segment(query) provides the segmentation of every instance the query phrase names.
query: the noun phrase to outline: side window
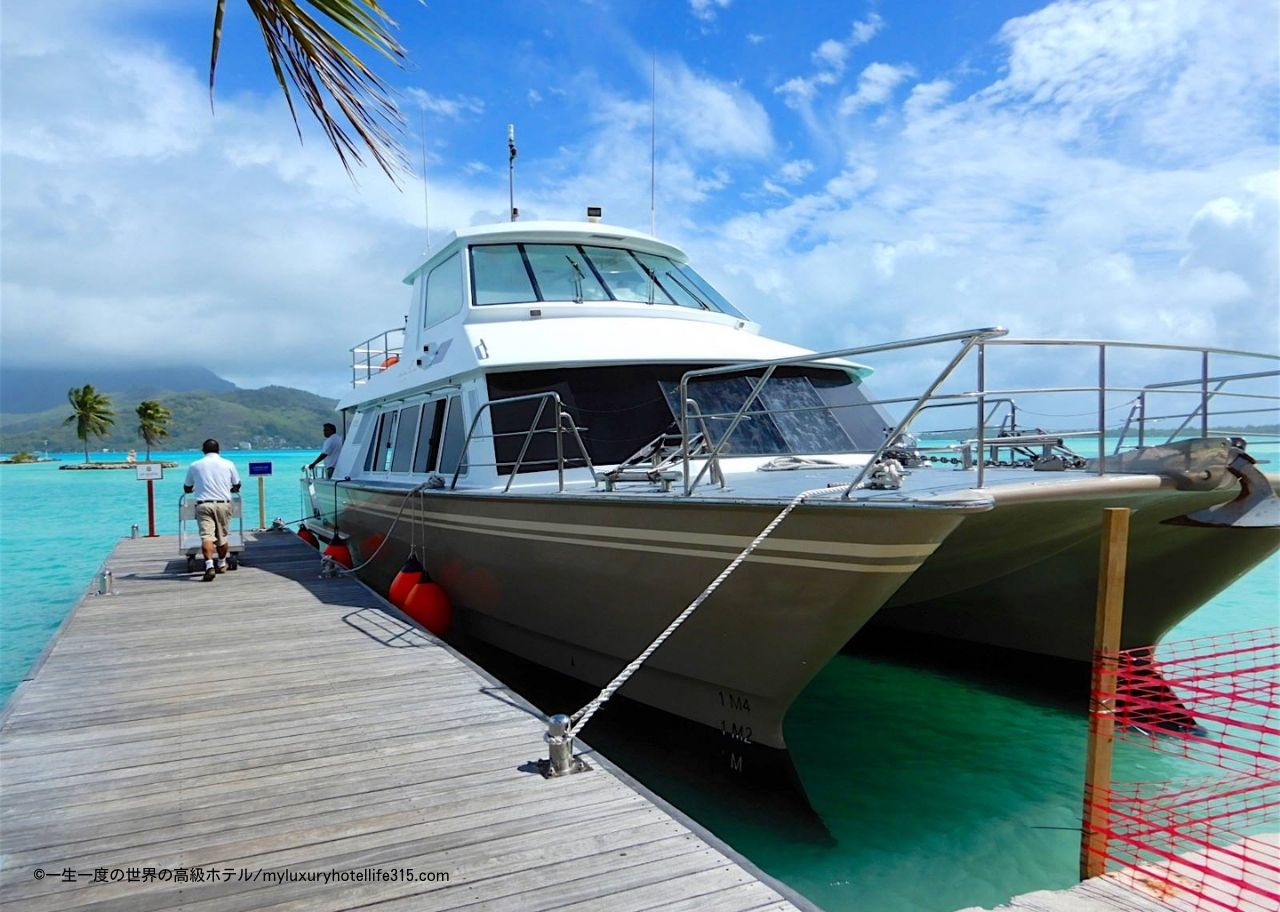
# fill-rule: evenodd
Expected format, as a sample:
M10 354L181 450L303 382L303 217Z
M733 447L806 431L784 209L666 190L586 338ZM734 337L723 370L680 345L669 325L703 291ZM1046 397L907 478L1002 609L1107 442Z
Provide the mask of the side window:
M446 400L440 399L425 404L423 416L419 430L416 453L413 464L413 472L422 473L431 471L435 468L440 446Z
M440 472L445 475L451 475L459 469L466 430L464 423L460 397L452 396L449 400L440 464ZM460 472L465 473L466 465L462 463Z
M407 472L410 468L414 451L414 444L418 426L418 417L421 411L421 405L414 405L400 410L397 421L397 428L394 446L394 454L391 465L391 472Z
M424 311L424 327L431 327L457 314L463 307L464 297L461 252L453 255L432 270L426 280L426 297Z
M385 413L383 420L382 448L378 455L375 466L375 471L387 472L391 471L397 435L397 420L400 413L393 411Z
M385 414L380 414L374 420L373 428L364 462L364 471L374 471L377 467L377 457L380 451L381 442L384 425Z

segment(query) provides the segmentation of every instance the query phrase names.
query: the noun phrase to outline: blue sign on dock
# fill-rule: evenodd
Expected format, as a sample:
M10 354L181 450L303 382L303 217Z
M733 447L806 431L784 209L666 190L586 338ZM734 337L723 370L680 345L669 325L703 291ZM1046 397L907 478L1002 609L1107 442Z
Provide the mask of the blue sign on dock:
M272 462L266 461L264 462L249 462L248 467L250 476L267 476L272 475Z

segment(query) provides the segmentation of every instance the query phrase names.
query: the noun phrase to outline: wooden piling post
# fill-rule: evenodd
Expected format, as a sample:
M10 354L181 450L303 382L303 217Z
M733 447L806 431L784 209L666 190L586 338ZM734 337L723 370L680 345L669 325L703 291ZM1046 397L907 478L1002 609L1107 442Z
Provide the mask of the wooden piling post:
M1127 508L1105 508L1103 518L1091 685L1089 731L1085 777L1080 864L1081 879L1105 874L1106 854L1106 831L1109 813L1115 721L1114 713L1117 685L1129 524L1131 510Z

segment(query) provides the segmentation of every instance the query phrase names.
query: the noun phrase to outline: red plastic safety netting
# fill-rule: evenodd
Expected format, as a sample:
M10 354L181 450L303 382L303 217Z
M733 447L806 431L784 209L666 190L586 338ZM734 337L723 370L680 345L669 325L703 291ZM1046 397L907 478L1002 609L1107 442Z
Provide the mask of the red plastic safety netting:
M1271 628L1126 650L1118 656L1116 689L1113 693L1095 693L1095 706L1115 705L1116 738L1141 742L1156 750L1180 755L1224 769L1272 777L1280 767L1280 631Z
M1105 864L1109 879L1124 885L1134 894L1133 907L1151 909L1151 901L1172 909L1202 912L1276 912L1280 905L1280 792L1275 781L1238 773L1211 781L1116 784L1111 790L1098 792L1092 799L1101 802L1105 816Z
M1106 838L1085 845L1086 853L1101 854L1107 874L1101 888L1122 883L1126 889L1108 899L1122 906L1215 912L1278 912L1280 908L1280 629L1267 629L1134 649L1100 661L1106 688L1096 684L1091 722L1096 733L1102 721L1114 721L1114 737L1205 763L1206 777L1163 782L1117 783L1086 796L1086 811L1096 811L1094 828Z

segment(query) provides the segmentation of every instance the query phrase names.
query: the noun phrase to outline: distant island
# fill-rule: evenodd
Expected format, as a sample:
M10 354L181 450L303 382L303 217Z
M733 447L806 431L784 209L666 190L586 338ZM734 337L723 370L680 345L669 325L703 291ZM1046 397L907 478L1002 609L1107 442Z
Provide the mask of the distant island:
M75 379L34 368L27 377L20 368L5 367L4 384L14 383L24 394L6 397L8 407L40 407L39 411L0 413L0 453L14 454L9 463L32 461L47 452L81 452L84 444L76 437L74 425L63 424L71 410L67 403L67 388L89 382L110 396L116 419L109 435L93 440L92 449L137 450L139 462L144 458L134 410L143 398L158 401L172 413L167 436L157 448L165 450L198 450L207 437L219 439L224 450L255 449L319 448L323 423L335 420L336 400L288 387L270 386L255 390L241 389L203 369L177 370L171 376L155 370L146 375L148 384L121 392L113 387L123 372L85 368L75 373ZM156 390L149 382L196 383L206 379L216 389ZM38 389L34 379L62 387Z
M5 459L0 459L0 465L19 464L29 464L61 461L59 460L42 457L30 452L22 451L14 454L10 457Z
M105 462L68 462L59 466L59 470L79 471L86 470L133 470L140 464L145 463L145 460L121 462L117 461ZM179 462L152 460L149 465L159 465L164 468L179 468Z

